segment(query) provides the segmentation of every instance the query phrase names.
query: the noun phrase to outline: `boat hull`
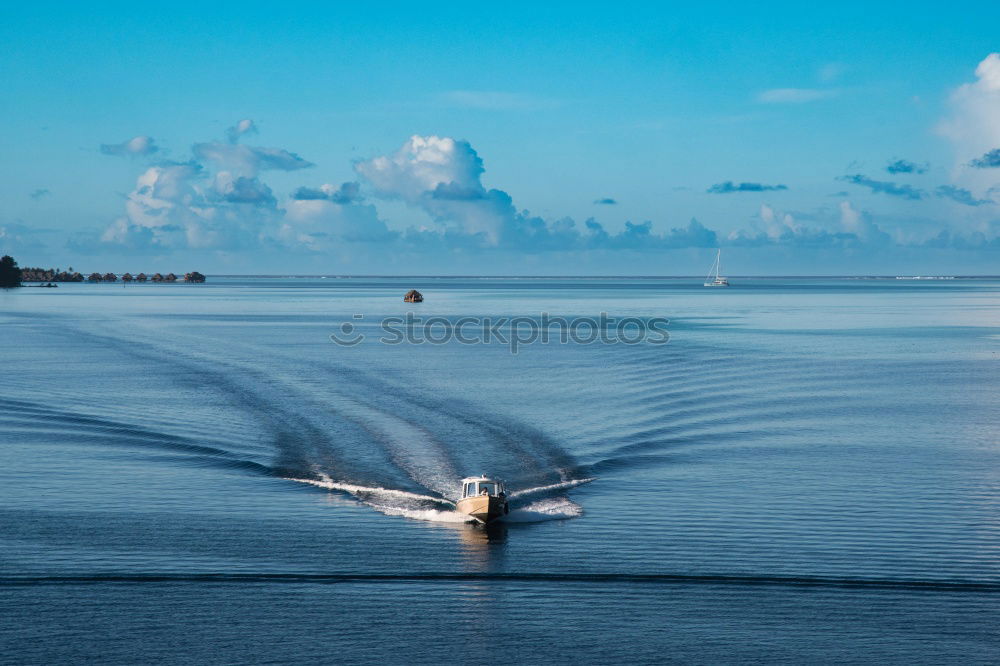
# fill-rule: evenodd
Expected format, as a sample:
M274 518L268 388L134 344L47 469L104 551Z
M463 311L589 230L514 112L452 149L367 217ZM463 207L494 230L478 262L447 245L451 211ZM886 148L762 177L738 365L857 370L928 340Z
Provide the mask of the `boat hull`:
M477 521L484 524L488 523L507 514L508 512L508 505L506 499L494 496L482 495L461 499L457 504L457 508L458 512L466 514Z

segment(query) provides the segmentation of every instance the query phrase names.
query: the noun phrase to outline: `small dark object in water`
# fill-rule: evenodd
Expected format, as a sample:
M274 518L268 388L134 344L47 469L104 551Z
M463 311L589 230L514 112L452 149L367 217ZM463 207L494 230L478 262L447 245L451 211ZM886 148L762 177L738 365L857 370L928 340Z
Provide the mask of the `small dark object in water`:
M410 290L404 297L404 302L413 303L418 303L423 301L423 297L421 293L415 290Z

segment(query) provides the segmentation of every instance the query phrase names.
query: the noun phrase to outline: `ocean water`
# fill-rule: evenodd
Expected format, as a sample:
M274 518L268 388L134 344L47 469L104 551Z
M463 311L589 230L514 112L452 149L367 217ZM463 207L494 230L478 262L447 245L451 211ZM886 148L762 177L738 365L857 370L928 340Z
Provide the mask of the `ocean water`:
M740 279L728 290L704 289L696 279L214 278L204 285L77 285L0 292L0 663L429 663L729 663L760 662L997 663L1000 643L1000 280ZM431 323L438 339L463 318L521 317L522 328L541 317L669 319L667 344L533 342L512 350L504 341L385 344L382 321L411 313ZM486 528L466 524L453 509L460 478L481 473L504 477L513 494L509 519ZM401 295L416 286L426 302L405 305ZM350 347L330 340L362 334Z

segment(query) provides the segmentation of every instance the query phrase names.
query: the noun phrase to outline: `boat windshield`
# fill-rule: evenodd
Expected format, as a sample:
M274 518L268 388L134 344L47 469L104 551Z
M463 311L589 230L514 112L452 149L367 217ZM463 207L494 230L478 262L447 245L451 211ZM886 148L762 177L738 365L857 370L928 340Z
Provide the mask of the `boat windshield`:
M472 481L464 484L462 496L467 497L482 495L486 495L497 496L505 491L501 483L493 481Z

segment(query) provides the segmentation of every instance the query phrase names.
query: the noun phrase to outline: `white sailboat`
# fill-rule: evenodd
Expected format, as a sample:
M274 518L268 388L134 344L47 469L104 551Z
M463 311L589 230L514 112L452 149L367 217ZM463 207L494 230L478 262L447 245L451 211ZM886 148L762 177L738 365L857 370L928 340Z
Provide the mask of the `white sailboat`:
M720 276L720 269L721 249L718 249L716 258L705 281L704 286L707 287L728 287L729 285L728 278Z

